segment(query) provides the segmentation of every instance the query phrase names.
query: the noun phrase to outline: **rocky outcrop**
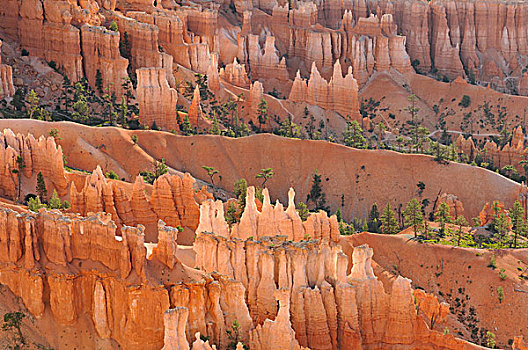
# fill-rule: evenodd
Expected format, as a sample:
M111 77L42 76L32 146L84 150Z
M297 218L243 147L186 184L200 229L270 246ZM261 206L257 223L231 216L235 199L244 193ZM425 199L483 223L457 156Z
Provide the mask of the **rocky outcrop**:
M325 211L313 213L303 222L296 210L294 201L295 193L293 189L288 192L289 202L286 211L281 203L277 201L275 205L271 205L268 189L263 190L264 199L261 211L257 210L255 202L255 187L249 186L246 197L246 205L239 223L236 223L229 228L223 215L223 209L220 202L206 201L200 206L200 222L195 233L211 232L227 238L235 238L245 240L251 237L257 239L279 235L287 237L289 240L298 241L306 239L323 239L337 242L339 238L339 229L337 220L335 215L328 217Z
M347 344L347 348L359 349L377 344L389 347L397 344L421 348L438 346L445 349L473 348L470 344L449 336L445 338L439 333L428 328L431 316L440 324L445 320L448 310L445 304L439 304L435 297L419 293L416 299L419 307L415 306L410 280L400 277L393 281L387 293L374 274L371 266L372 250L366 246L354 247L352 271L347 277L348 258L342 252L340 247L329 242L316 240L297 242L286 241L285 236L252 240L229 239L209 233L198 234L195 244L197 266L205 271L218 271L242 283L247 289L247 302L251 316L256 325L251 334L250 342L256 349L280 348L297 349L298 345L316 349L338 349L340 344ZM277 296L280 306L278 310L273 294ZM288 320L287 308L291 316L291 329ZM294 332L296 341L291 340Z
M46 307L50 307L54 322L64 325L76 326L84 313L89 316L99 337L115 339L122 347L133 349L160 349L163 344L163 312L171 307L185 306L191 310L186 341L191 341L198 330L209 335L217 345L227 341L225 330L237 319L241 326L241 340L247 343L251 322L244 300L244 287L239 283L219 275L202 277L195 272L192 281L182 283L183 277L179 277L179 282L171 282L159 277L160 261L168 271L179 271L185 268L177 261L168 262L160 257L175 257L168 249L168 240L162 239L154 248L155 263L148 259L142 227L125 227L119 230L108 214L95 214L84 217L43 210L38 213L18 212L2 207L0 211L0 281L20 297L30 312L37 317L41 317ZM166 336L171 329L170 317L165 316ZM167 232L173 229L160 225L160 230Z
M114 11L109 18L117 23L119 30L121 42L128 43L126 49L132 71L134 71L140 68L148 68L150 67L159 68L163 67L163 60L162 55L159 51L159 42L158 40L159 30L157 26L149 23L141 22L133 18L122 15Z
M12 67L6 64L2 64L1 49L2 45L2 41L0 39L0 99L14 95L15 92L13 84Z
M127 70L128 64L128 60L122 57L119 50L120 38L119 33L107 30L103 27L99 27L84 25L81 28L82 48L84 72L86 78L94 90L98 89L97 83L98 75L101 80L102 93L106 93L107 89L110 93L114 93L118 99L124 94L123 85L128 77Z
M193 93L193 97L188 111L189 121L190 121L192 125L194 125L198 126L201 119L203 119L203 114L201 106L201 102L200 91L198 84L196 86Z
M275 319L275 320L266 319L262 325L259 324L255 329L251 331L249 345L251 349L260 350L280 350L284 349L297 350L302 350L295 338L295 333L291 327L290 316L290 300L289 290L285 289L275 291L274 295L279 303L279 310Z
M4 196L11 198L19 197L23 198L29 191L33 191L34 186L28 186L28 184L33 184L37 175L40 171L45 179L48 191L52 192L54 188L61 196L67 192L68 183L64 173L64 168L62 148L56 144L53 137L41 137L36 140L32 134L25 136L19 134L15 135L10 129L5 129L0 135L0 161L2 165L0 172L0 190Z
M500 169L508 165L512 165L521 174L525 174L525 170L524 163L520 163L527 157L525 155L528 150L524 144L525 136L520 125L512 132L512 139L510 143L505 145L501 148L493 141L486 141L486 142L481 153L483 160L493 166Z
M86 1L83 7L66 1L55 1L23 0L19 8L19 19L17 23L18 31L17 35L22 46L32 55L43 58L49 62L54 61L73 82L80 80L83 76L82 60L80 42L80 30L75 26L83 23L100 24L100 18L97 14L99 7L95 1Z
M139 108L139 120L141 124L151 127L155 123L158 127L168 131L173 130L179 130L176 107L178 98L178 94L176 90L170 87L167 78L167 71L163 68L141 68L136 71L138 82L136 91Z
M358 100L357 96L358 92L358 87L357 82L354 77L350 66L347 74L343 77L340 63L336 60L332 77L329 82L322 78L315 63L312 64L312 69L310 77L307 82L300 77L300 73L298 72L292 87L289 98L292 102L306 102L310 104L317 105L325 109L334 110L348 119L356 120L360 119Z
M135 19L140 22L148 24L157 27L159 31L159 43L163 47L164 51L174 58L174 62L199 73L205 73L211 60L210 55L210 47L208 42L214 43L214 33L213 39L205 42L195 33L189 31L189 15L187 11L158 11L153 13L137 12L129 11L127 16ZM193 22L193 27L201 27ZM211 29L205 31L210 34Z
M464 216L464 211L463 204L456 195L445 193L443 193L439 196L438 196L435 202L437 206L433 210L434 213L438 207L441 203L445 203L449 206L451 218L454 220L460 216Z
M225 68L221 68L219 74L222 79L227 82L233 85L244 88L249 88L251 83L247 75L246 69L244 64L239 64L236 57L232 63L227 64Z
M238 57L240 61L245 63L249 67L251 79L261 81L266 89L271 89L276 83L288 85L289 79L285 58L280 56L278 51L275 46L275 37L271 36L267 36L264 46L264 50L261 49L258 36L250 34L247 37L239 38L239 53Z
M459 135L459 136L456 141L456 145L458 152L464 154L467 158L468 156L468 160L473 160L477 152L476 149L475 145L471 136L467 139L465 139L463 135Z
M180 226L194 231L197 227L199 222L199 204L202 199L194 190L195 181L188 173L183 176L165 174L156 179L153 185L150 199L145 192L145 187L150 185L144 184L142 177L138 176L132 188L119 181L107 180L98 166L91 176L86 177L84 187L78 190L73 182L70 189L71 211L86 215L91 212L99 212L104 211L110 214L118 227L142 224L145 228L146 242L158 241L158 224L159 220L172 227ZM205 192L206 198L211 198L210 194ZM177 235L166 233L171 237Z

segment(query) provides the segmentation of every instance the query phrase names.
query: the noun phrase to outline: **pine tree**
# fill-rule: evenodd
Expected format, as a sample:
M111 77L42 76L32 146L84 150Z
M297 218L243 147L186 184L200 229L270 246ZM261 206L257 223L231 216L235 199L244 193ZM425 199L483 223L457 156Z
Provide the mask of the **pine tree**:
M262 125L266 123L268 119L268 114L267 116L268 110L268 106L266 100L262 98L258 106L257 110L259 126L259 131L262 131Z
M379 231L379 213L377 203L374 203L372 206L368 216L367 224L368 226L368 231L371 232L378 233Z
M38 197L44 202L47 200L47 191L45 182L43 176L41 172L40 171L37 175L37 182L36 189Z
M61 201L55 189L49 201L48 206L51 209L61 209L62 207Z
M101 71L98 69L97 68L95 79L95 84L96 88L99 93L99 94L103 94L103 83Z
M413 227L414 236L417 237L418 230L422 228L424 219L422 213L420 204L416 198L413 198L407 205L404 214L405 225Z
M156 179L160 177L162 175L167 173L168 171L168 167L165 162L165 159L163 158L162 157L161 162L156 162L155 171L155 177Z
M501 247L505 236L508 231L508 220L505 213L501 212L496 218L493 226L496 232L498 233L501 245Z
M27 101L29 105L27 111L28 117L32 120L38 108L40 100L38 96L35 91L32 88L28 94Z
M524 210L522 206L518 200L516 201L515 201L512 207L509 211L509 215L511 219L513 227L512 227L514 234L514 248L516 248L517 241L517 237L520 232L522 229L523 222Z
M345 130L343 134L344 140L345 145L347 146L361 149L366 148L366 140L363 135L363 131L358 122L354 120L353 122L348 122Z
M335 214L338 222L344 221L343 220L342 215L341 208L338 208Z
M439 206L438 210L435 213L435 221L439 223L440 223L440 231L441 235L445 235L445 227L447 223L451 223L452 219L450 213L450 208L448 204L444 202L442 202Z
M261 169L261 172L256 175L256 178L259 179L259 178L264 180L263 181L261 185L262 188L264 188L265 184L269 178L270 180L274 175L274 173L273 168L264 168L266 169Z
M462 229L463 227L468 225L468 223L465 217L461 215L457 217L455 221L455 224L458 225L458 235L457 246L460 246L461 239L462 233Z
M299 202L296 209L302 221L306 221L309 215L309 211L305 203L303 202Z
M326 204L326 195L323 191L321 183L321 175L317 174L317 169L313 175L312 186L308 195L307 196L307 202L311 201L314 205L314 210L316 211L323 210L329 213L329 208Z
M216 168L208 166L202 166L202 167L207 173L207 174L210 178L213 189L214 189L215 186L214 181L214 176L220 172L216 169Z
M119 31L117 23L114 21L112 21L109 27L109 30L116 32L118 32Z
M399 229L398 226L397 220L395 218L395 214L393 210L391 208L390 203L387 203L387 204L380 218L381 224L381 232L385 234L393 234L397 233Z

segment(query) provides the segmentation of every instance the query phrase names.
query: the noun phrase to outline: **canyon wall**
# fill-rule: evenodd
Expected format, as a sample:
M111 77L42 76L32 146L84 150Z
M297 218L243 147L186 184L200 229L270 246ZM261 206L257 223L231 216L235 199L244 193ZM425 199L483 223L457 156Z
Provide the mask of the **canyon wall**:
M94 90L103 89L98 93L114 93L119 100L124 92L123 84L127 84L128 72L127 74L128 60L122 57L119 50L120 38L119 33L114 32L102 27L83 25L81 28L82 48L84 72L86 78ZM98 86L98 79L100 79L100 86Z
M284 344L287 348L336 349L340 343L350 349L376 344L391 348L392 344L449 349L468 349L477 348L468 343L428 329L424 319L429 313L417 314L409 279L398 277L387 292L373 273L371 265L372 249L362 246L354 249L351 274L347 275L348 258L334 242L314 240L297 242L290 242L279 236L261 240L230 240L210 233L198 235L196 244L198 271L185 266L176 257L178 231L159 222L160 240L149 252L144 243L143 226L117 228L109 213L91 214L85 217L41 209L38 213L18 212L2 207L0 211L0 281L19 297L37 321L50 311L53 323L74 328L86 314L99 338L114 340L127 349L178 349L194 339L198 332L209 337L209 341L223 350L230 340L227 333L235 321L239 324L239 340L256 348L268 349L267 344ZM438 301L420 294L416 299L424 310L431 310ZM228 267L225 275L215 272ZM195 346L207 346L196 339ZM436 320L442 324L442 316Z

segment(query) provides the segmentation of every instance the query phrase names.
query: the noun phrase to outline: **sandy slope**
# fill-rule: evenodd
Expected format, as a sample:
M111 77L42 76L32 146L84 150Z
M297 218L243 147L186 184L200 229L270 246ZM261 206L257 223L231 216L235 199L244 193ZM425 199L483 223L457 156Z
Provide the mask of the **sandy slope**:
M463 201L468 219L477 215L485 202L498 199L510 206L516 198L520 186L496 173L462 164L441 165L428 156L403 154L390 151L359 150L323 141L313 141L290 139L264 134L237 139L209 135L205 136L183 137L164 132L142 131L132 131L116 128L94 128L72 123L50 123L26 120L0 120L0 129L10 128L17 132L39 135L47 134L51 128L59 128L60 139L69 166L90 171L100 164L104 171L113 170L130 181L142 170L151 169L154 159L165 158L172 168L189 172L198 179L209 180L201 165L215 166L220 172L221 179L217 178L215 182L230 191L235 180L244 177L252 184L259 184L255 177L261 168L273 167L276 175L267 184L273 197L285 202L288 188L293 185L298 194L297 199L304 201L311 185L311 177L316 170L323 175L323 187L333 211L337 210L344 197L344 213L349 219L352 215L365 216L374 202L383 205L389 200L395 207L418 195L416 184L421 180L427 185L421 198L428 198L432 203L440 191L455 194ZM138 135L138 145L134 145L131 140L132 133Z

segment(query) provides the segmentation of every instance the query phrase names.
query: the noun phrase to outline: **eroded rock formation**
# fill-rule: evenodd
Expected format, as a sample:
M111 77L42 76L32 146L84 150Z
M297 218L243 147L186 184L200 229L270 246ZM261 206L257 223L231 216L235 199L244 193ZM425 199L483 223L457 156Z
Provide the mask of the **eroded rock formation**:
M328 83L320 74L314 61L312 65L312 69L309 80L307 82L300 77L300 73L298 72L292 87L289 98L292 102L306 102L310 104L317 105L325 109L334 110L348 119L356 120L360 119L358 100L357 98L358 88L357 82L354 77L350 66L347 73L343 78L341 64L336 60L332 77Z
M119 33L107 30L103 27L99 27L84 25L81 28L82 47L84 74L91 85L97 92L97 77L101 78L101 83L102 93L106 93L107 89L110 93L114 93L119 99L124 93L123 85L128 77L127 70L128 64L128 60L122 57L119 50L120 38Z
M59 195L66 194L68 183L64 174L63 155L61 146L56 144L53 137L41 137L37 139L31 134L24 136L19 134L15 135L10 129L5 129L0 135L0 162L2 165L0 173L0 190L3 195L13 199L26 194L22 189L33 183L36 179L37 174L41 172L46 181L49 191L56 189Z
M195 180L188 174L182 176L165 174L155 180L150 197L145 192L147 186L143 181L142 177L138 176L132 188L123 182L106 179L99 167L90 176L86 177L84 187L78 190L73 182L70 189L71 211L86 215L91 212L99 212L104 211L112 215L112 218L119 227L126 225L131 226L141 224L146 228L145 233L148 242L157 241L158 221L161 220L168 225L175 227L179 226L193 231L197 228L199 221L199 203L201 199L194 191ZM210 196L206 191L206 196Z
M178 94L176 90L170 87L167 78L167 71L163 68L141 68L136 71L138 82L137 91L137 97L139 108L139 120L141 124L151 127L155 124L160 128L170 131L173 130L179 130L176 107L178 99Z
M2 45L2 41L0 39L0 98L8 97L14 95L15 92L13 84L12 67L6 64L2 64L1 49Z
M278 200L275 205L271 204L268 189L263 189L264 201L260 212L255 203L255 187L249 186L246 197L246 205L241 217L240 222L228 227L223 214L223 205L221 201L214 202L210 200L203 202L200 208L200 222L196 230L197 234L204 232L213 232L222 237L246 240L250 237L257 239L279 235L286 236L289 240L298 241L305 239L323 239L335 241L339 240L339 228L335 214L330 217L323 211L313 213L303 222L296 210L294 201L295 191L291 188L288 193L289 201L286 210Z

